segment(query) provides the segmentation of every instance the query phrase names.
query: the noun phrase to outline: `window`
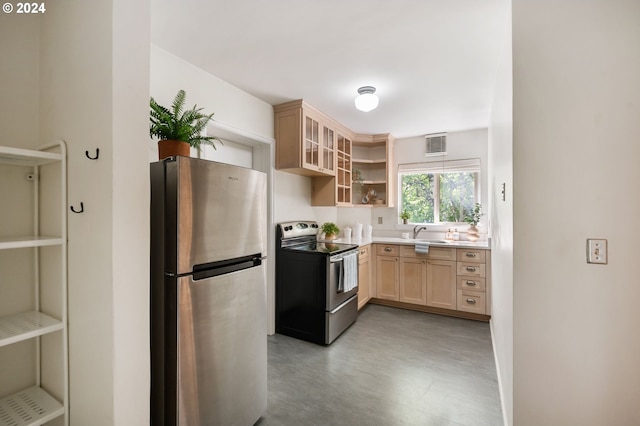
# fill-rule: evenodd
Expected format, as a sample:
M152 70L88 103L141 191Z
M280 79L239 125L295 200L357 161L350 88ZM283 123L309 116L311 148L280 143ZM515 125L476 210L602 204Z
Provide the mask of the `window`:
M478 202L479 176L480 164L478 159L399 165L398 179L400 200L399 205L400 211L408 211L411 223L458 223L465 222L472 213L476 202Z

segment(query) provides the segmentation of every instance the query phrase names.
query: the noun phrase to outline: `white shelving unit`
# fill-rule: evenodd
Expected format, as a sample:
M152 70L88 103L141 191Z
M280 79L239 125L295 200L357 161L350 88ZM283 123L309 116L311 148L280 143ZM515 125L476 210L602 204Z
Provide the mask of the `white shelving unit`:
M33 426L40 425L61 417L64 425L69 426L68 407L68 341L67 318L67 277L66 146L62 140L42 147L38 150L32 150L0 146L0 170L4 165L24 167L26 179L33 180L33 228L35 235L9 236L0 236L0 250L33 249L33 292L35 296L32 302L32 309L22 312L7 314L0 311L0 349L17 343L34 339L36 365L34 367L35 383L31 386L8 395L0 394L0 426ZM41 217L44 213L40 201L40 166L53 164L60 167L59 180L59 197L54 208L61 208L58 236L39 235ZM56 281L60 283L58 306L55 310L61 313L59 317L46 314L41 311L41 286L45 285L39 263L47 254L40 251L44 247L59 247L60 255L55 257L59 263L60 277L56 277ZM46 354L42 349L41 337L58 332L63 344L54 346L61 348L62 354L56 354L56 360L60 359L62 364L62 383L44 384L41 381L42 364L45 360ZM59 389L56 395L46 392L45 387ZM8 209L17 207L6 203L0 209ZM0 368L11 370L11 365L1 365ZM2 292L4 283L0 281L0 293ZM0 393L5 391L0 384ZM4 224L10 229L11 224Z

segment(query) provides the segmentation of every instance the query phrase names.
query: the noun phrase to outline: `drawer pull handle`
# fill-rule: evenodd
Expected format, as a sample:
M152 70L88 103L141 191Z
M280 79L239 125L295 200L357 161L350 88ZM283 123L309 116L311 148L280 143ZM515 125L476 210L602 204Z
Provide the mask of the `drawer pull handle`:
M466 252L466 257L474 258L476 257L476 253L470 252Z
M470 280L466 282L466 285L471 286L476 286L476 282L474 281L473 281Z
M393 249L389 247L385 247L384 250L386 252L391 252L392 250Z
M366 249L365 251L364 249L360 251L360 254L365 254L366 253Z
M471 304L476 304L476 300L472 298L467 298L466 301L466 303Z
M466 269L467 271L472 272L476 272L476 267L472 266L467 266Z

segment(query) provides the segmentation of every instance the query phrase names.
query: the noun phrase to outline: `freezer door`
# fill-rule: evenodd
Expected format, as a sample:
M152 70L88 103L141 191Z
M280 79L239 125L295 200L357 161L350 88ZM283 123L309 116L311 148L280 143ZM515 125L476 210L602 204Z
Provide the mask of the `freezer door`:
M174 221L177 232L167 232L167 254L172 261L167 262L166 271L177 274L190 272L194 265L251 255L265 252L266 240L266 175L258 171L220 163L184 157L176 157L175 161L166 161L167 209L167 223L171 229Z
M182 426L207 425L253 425L267 410L267 347L265 283L265 270L263 265L194 282L190 276L178 278L178 424Z

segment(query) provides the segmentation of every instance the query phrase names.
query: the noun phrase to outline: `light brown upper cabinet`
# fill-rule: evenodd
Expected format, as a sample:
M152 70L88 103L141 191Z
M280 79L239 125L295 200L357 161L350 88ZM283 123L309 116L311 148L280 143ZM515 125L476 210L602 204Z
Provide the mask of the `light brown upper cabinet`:
M389 134L380 134L376 135L356 135L353 142L352 157L352 165L354 173L362 178L353 184L352 195L352 205L362 205L378 207L392 207L394 203L394 194L392 182L393 162L393 150L394 138Z
M315 206L351 206L352 185L351 168L351 149L352 139L348 131L336 126L336 166L334 176L322 176L314 177L312 181L312 191L311 204Z
M315 206L365 206L392 207L394 194L392 190L392 158L394 138L390 134L368 135L357 135L336 121L311 106L302 100L297 100L274 106L276 148L276 169L288 172L312 177L312 191L311 204ZM354 183L355 177L352 172L357 168L359 179Z
M275 117L276 157L276 169L308 176L335 176L336 160L335 148L336 144L336 133L334 124L331 119L307 104L302 99L282 104L274 107Z

